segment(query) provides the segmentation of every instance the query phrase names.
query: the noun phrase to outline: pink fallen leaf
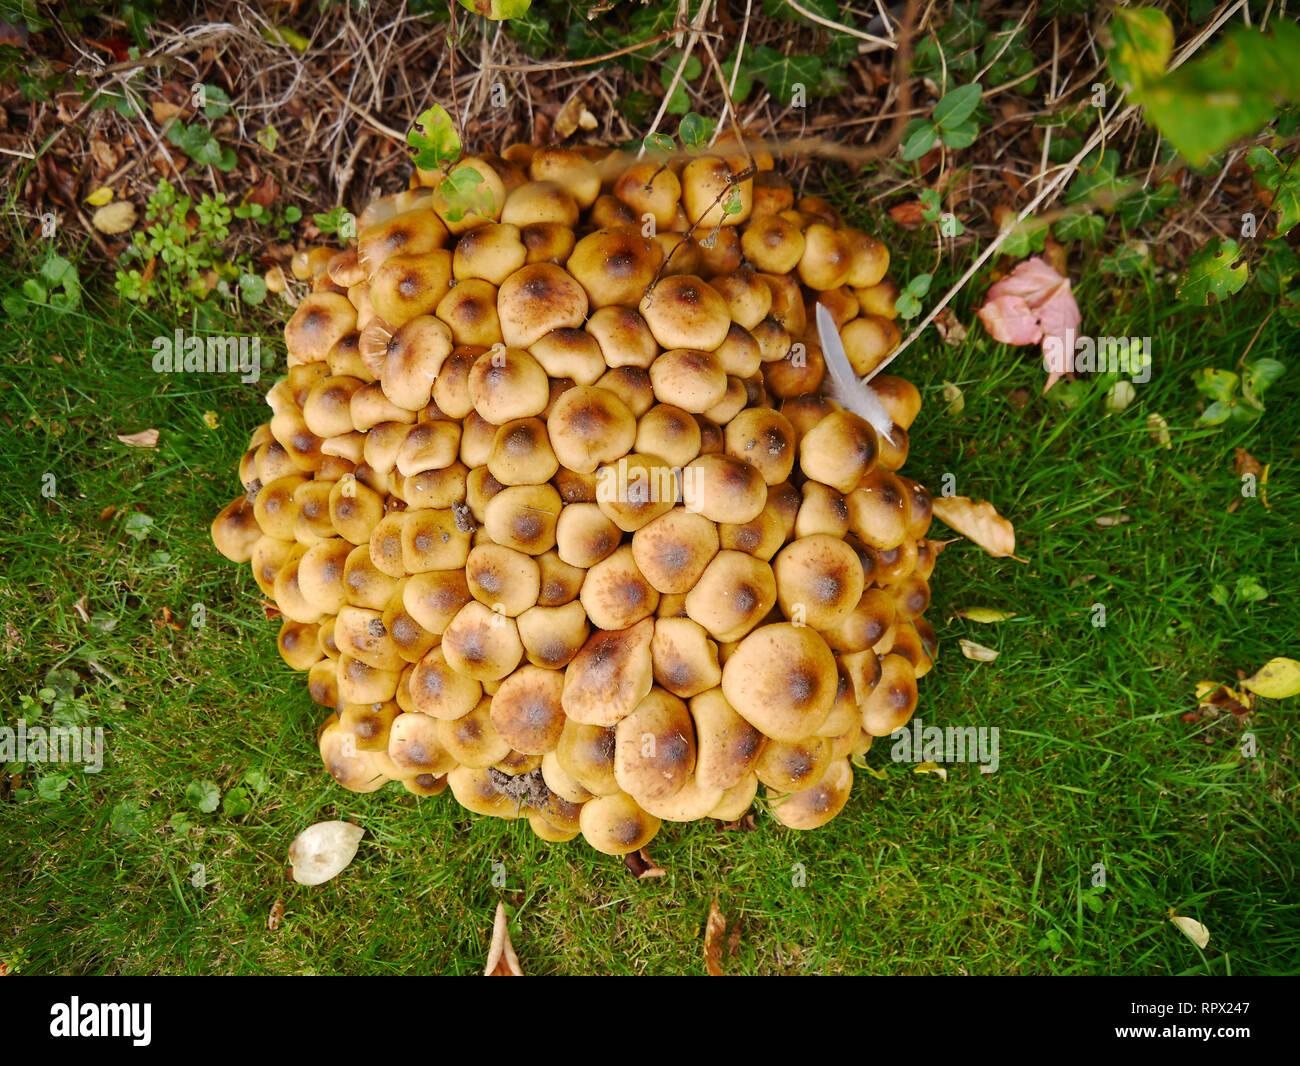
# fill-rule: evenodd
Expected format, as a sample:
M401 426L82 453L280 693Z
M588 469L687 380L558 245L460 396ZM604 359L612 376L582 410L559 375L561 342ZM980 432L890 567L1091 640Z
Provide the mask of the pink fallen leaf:
M994 340L1014 345L1042 344L1045 355L1052 349L1059 357L1072 350L1075 332L1081 321L1081 315L1069 281L1040 257L1033 257L1019 264L1011 273L991 286L978 316ZM1057 358L1049 364L1049 376L1043 391L1048 390L1064 373L1065 360Z

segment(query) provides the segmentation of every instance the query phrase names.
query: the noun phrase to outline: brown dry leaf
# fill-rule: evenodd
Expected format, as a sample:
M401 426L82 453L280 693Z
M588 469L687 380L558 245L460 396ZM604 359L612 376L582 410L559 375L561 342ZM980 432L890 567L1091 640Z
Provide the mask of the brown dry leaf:
M278 930L282 922L285 912L285 904L283 899L277 899L274 903L269 913L267 921L267 927L269 931L274 932Z
M954 347L960 346L965 340L967 336L967 328L963 325L950 308L946 308L934 319L934 325L944 343Z
M495 914L492 936L484 976L524 976L509 936L507 916L503 904L499 902Z
M270 208L280 193L280 185L271 174L265 173L257 185L253 186L245 195L242 200L242 204L255 204L264 208Z
M1244 717L1253 711L1253 696L1249 690L1239 691L1213 681L1201 681L1196 684L1195 693L1199 707L1208 707L1220 712L1227 712L1239 717Z
M88 610L88 598L84 595L74 603L74 610L85 624L89 624L90 620L90 616Z
M1234 451L1234 469L1239 477L1244 474L1252 474L1257 478L1263 473L1264 467L1245 448L1237 447Z
M898 225L906 229L919 229L924 223L923 206L918 200L895 205L889 209L890 216Z
M581 90L570 96L557 115L553 127L556 135L563 139L572 136L578 129L589 130L594 129L597 123L582 97Z
M1167 421L1157 413L1148 414L1147 422L1148 432L1155 444L1160 447L1167 450L1172 449L1172 442Z
M118 434L117 439L122 443L130 447L155 448L159 439L159 430L150 428L133 434Z
M162 99L151 101L151 111L155 122L162 124L173 118L183 110L180 106Z
M121 161L121 152L107 141L93 136L89 143L90 153L97 167L104 172L113 171Z
M721 939L726 927L726 921L718 906L717 899L713 898L706 924L704 944L704 956L707 972L712 976L724 976L720 963L721 947Z
M624 855L623 859L626 869L638 880L661 877L666 876L666 871L657 865L649 855L646 849L642 848L638 851Z
M133 204L127 200L119 200L98 208L92 217L92 225L97 231L109 235L114 235L126 232L134 226L139 216Z
M1006 519L998 514L992 504L986 501L976 501L964 496L939 496L933 500L933 513L954 530L964 535L994 557L1015 557L1015 533L1013 525Z

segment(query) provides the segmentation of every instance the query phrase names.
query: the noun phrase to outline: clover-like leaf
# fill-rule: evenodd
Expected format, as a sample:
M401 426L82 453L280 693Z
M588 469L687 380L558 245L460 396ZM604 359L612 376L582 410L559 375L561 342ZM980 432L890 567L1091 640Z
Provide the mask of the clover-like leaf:
M448 112L440 105L436 104L421 113L416 119L416 127L407 132L407 144L414 149L413 162L422 170L435 170L445 168L458 159L461 151L461 142Z

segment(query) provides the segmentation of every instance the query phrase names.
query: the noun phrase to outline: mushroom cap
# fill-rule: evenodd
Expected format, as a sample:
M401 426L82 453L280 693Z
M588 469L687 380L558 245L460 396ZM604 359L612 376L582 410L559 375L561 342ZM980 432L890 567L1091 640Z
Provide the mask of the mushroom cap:
M730 789L741 783L751 773L766 740L762 733L737 713L727 701L720 687L714 687L691 698L689 707L696 730L697 752L695 778L700 787L707 789Z
M513 619L536 604L541 584L541 572L537 561L531 556L499 544L483 543L470 550L464 569L467 586L473 598L490 609Z
M720 550L711 560L699 579L686 595L685 608L688 617L700 624L716 641L727 642L739 640L753 629L771 610L777 601L777 587L772 568L764 561L742 551Z
M585 291L592 309L613 305L635 305L655 279L665 257L656 242L624 229L599 229L578 241L565 267Z
M634 531L632 539L633 558L649 583L660 593L687 593L695 586L718 549L718 534L716 525L704 516L681 507L675 507Z
M479 682L500 680L510 674L519 664L524 654L514 619L473 600L463 606L444 631L440 647L446 662L457 673Z
M433 718L453 720L461 717L473 710L482 696L482 688L479 681L461 672L449 663L443 647L432 648L416 665L410 679L410 694L415 707L421 713Z
M591 565L584 579L580 595L580 601L593 625L604 630L624 630L653 615L659 600L659 594L637 567L631 545L622 545L604 559Z
M476 345L489 346L504 342L497 310L497 287L486 280L471 278L455 283L437 305L433 314L449 327L455 345Z
M728 388L728 378L717 357L710 351L692 348L674 348L663 352L648 368L656 400L661 403L674 405L693 413L704 413L723 400Z
M770 313L772 306L772 290L752 270L742 269L712 279L710 283L727 304L729 313L735 324L750 331Z
M812 787L799 792L782 796L769 791L769 808L776 819L788 828L803 830L820 828L839 814L846 804L851 790L853 778L852 769L848 760L841 758L832 761L820 781Z
M793 467L796 450L796 432L785 416L771 409L751 408L740 412L725 425L724 442L726 453L751 464L762 476L766 484L774 485L786 482Z
M614 775L615 729L577 723L571 717L566 720L555 754L557 763L572 780L593 795L610 795L619 791Z
M598 630L591 635L565 669L562 706L569 719L583 725L612 726L632 712L650 691L653 683L652 657L650 648L655 622L647 618L622 631Z
M567 469L581 473L591 473L603 464L625 456L633 446L636 436L636 422L632 412L616 394L598 386L577 386L568 390L556 401L547 417L548 438L560 464Z
M662 276L640 299L638 308L659 345L664 349L691 348L713 351L723 343L732 323L727 303L715 289L702 279L692 274Z
M720 685L721 669L718 662L717 647L702 626L688 618L659 618L656 623L651 645L652 666L655 682L679 698L688 699Z
M450 288L452 253L446 249L437 249L428 253L391 255L371 276L370 299L375 314L394 327L399 327L414 317L433 313Z
M828 715L835 700L837 673L834 656L823 638L811 627L779 622L757 628L743 639L723 666L722 689L728 701L738 713L767 736L777 740L794 741L812 735Z
M594 311L588 320L585 329L596 340L604 365L611 368L630 366L649 368L659 354L659 347L643 317L633 307L605 306Z
M699 156L687 163L681 174L682 203L690 223L701 228L710 229L718 225L729 226L739 225L748 219L753 205L753 179L737 180L738 175L726 159L715 156ZM730 211L726 209L733 203L736 209Z
M891 652L880 659L880 678L865 698L859 692L859 703L862 710L862 727L868 734L880 737L887 736L907 724L915 710L918 696L915 671L911 663L901 655Z
M652 800L665 799L679 791L694 773L696 750L694 727L685 701L658 687L652 689L630 714L619 721L615 729L614 775L620 788L634 797L640 795Z
M786 617L821 630L831 627L855 609L864 592L864 574L857 555L843 540L832 535L819 533L796 540L781 550L772 567L776 582L778 603Z
M452 264L453 276L458 280L479 279L500 287L506 277L526 264L527 253L519 227L508 223L492 223L469 231L459 238L454 250Z
M827 738L820 736L811 736L799 741L769 741L763 748L755 765L755 769L760 781L772 791L780 793L794 793L813 787L822 779L833 758L833 746Z
M534 665L553 670L563 670L582 647L590 633L589 619L581 602L576 600L557 606L534 605L518 616L516 621L526 657Z
M363 793L375 791L392 779L383 771L384 763L377 757L378 753L363 751L357 747L355 738L351 732L342 727L337 715L331 715L319 735L318 741L321 757L326 769L337 783L349 791Z
M563 676L560 672L525 664L505 678L491 700L490 719L497 732L516 750L528 754L543 755L557 749L566 719L561 704Z
M589 307L587 293L577 281L560 267L548 261L526 265L508 276L501 285L497 295L497 309L503 338L507 346L525 348L533 344L552 329L582 326Z
M673 221L681 194L681 185L676 173L649 160L629 166L621 172L613 187L613 194L632 209L638 216L651 215L658 229L669 229Z
M649 843L657 833L661 823L659 819L641 809L632 797L621 791L610 795L598 796L584 804L580 816L581 833L591 847L605 854L616 856L638 851Z
M602 466L598 472L596 502L601 511L625 532L634 532L673 508L678 501L679 489L676 471L658 456L631 453L620 458L614 463Z
M779 215L769 215L752 221L745 228L741 242L745 258L760 271L781 274L790 272L798 265L805 250L805 236L798 226Z
M255 546L263 534L256 516L254 504L247 494L243 494L224 507L218 514L211 524L211 535L214 545L223 556L233 562L242 563L250 561Z
M331 292L313 292L304 297L285 327L285 337L290 366L324 360L338 341L356 328L356 311L345 296Z
M547 374L527 350L512 347L504 348L497 347L478 356L471 367L467 384L474 409L488 422L498 425L514 420L539 415L545 410L550 396Z

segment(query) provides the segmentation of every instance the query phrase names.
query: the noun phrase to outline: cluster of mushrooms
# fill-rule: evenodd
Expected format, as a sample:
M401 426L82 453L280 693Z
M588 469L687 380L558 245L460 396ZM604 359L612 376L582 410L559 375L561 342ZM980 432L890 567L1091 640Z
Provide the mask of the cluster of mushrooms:
M268 391L273 418L255 432L238 466L244 490L212 523L217 550L243 564L283 615L278 649L329 713L318 733L323 764L343 788L368 793L395 779L418 796L450 792L469 811L527 822L547 842L582 836L598 851L616 856L641 849L666 821L741 818L762 784L772 816L795 830L822 827L845 807L853 779L851 760L910 719L936 647L923 613L939 544L926 538L933 511L925 488L900 474L921 396L907 380L881 374L872 383L895 426L887 437L819 392L825 368L813 321L814 301L831 310L856 373L868 374L898 342L888 250L815 196L797 197L761 146L724 138L708 153L663 162L588 147L513 147L459 162L481 175L474 211L445 200L442 173L417 172L409 189L374 201L360 217L353 247L299 252L293 272L311 285L285 329L289 372Z

